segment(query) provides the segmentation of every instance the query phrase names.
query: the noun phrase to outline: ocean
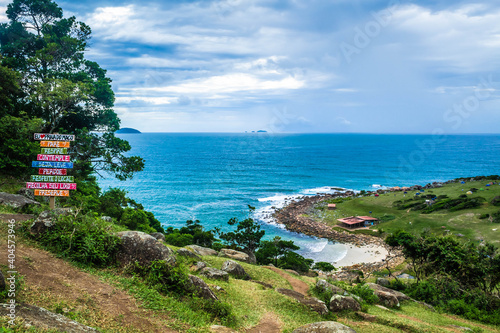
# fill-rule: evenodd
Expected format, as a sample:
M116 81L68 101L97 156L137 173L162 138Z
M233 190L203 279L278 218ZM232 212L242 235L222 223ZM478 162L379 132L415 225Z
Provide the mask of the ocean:
M194 133L143 133L116 135L130 142L132 149L129 154L141 156L147 162L144 171L136 174L133 179L121 182L110 176L99 180L102 188L117 187L127 190L129 197L143 204L146 209L154 213L164 226L182 227L187 220L199 220L208 229L218 226L227 231L227 221L233 217L243 219L250 215L263 226L267 239L277 236L291 240L301 247L300 254L318 261L335 262L345 256L348 248L344 245L289 232L273 222L270 216L274 207L283 207L286 199L319 193L330 193L335 188L358 190L372 190L380 186L405 186L470 176L498 174L500 163L500 135L396 135L348 134ZM249 213L248 204L257 208L253 213Z

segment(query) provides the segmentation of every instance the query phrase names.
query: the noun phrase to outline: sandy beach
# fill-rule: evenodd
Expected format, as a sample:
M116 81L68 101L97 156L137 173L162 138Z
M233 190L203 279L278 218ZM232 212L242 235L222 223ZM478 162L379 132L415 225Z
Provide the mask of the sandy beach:
M333 264L336 267L341 267L364 263L371 263L380 262L387 257L388 251L384 247L375 245L366 245L357 247L357 246L349 244L345 244L348 250L346 256Z

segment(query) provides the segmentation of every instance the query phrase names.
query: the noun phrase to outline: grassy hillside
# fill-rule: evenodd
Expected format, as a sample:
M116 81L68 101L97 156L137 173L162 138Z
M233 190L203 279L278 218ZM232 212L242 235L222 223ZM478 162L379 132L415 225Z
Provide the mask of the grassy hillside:
M400 210L393 206L394 201L409 199L415 196L416 191L409 191L406 195L402 192L397 192L382 194L378 197L372 196L367 196L350 200L337 204L337 209L333 211L325 209L326 202L312 210L310 216L333 226L337 225L339 218L356 215L368 215L371 210L372 216L380 218L389 217L390 220L370 228L375 230L382 229L386 232L393 232L400 229L419 232L427 229L438 234L445 234L447 229L452 234L461 234L468 238L476 240L483 240L498 244L500 243L500 224L492 223L487 219L480 219L480 214L490 214L500 211L500 207L494 206L490 203L493 198L500 195L500 185L485 186L491 181L474 181L463 184L459 183L448 184L441 188L426 190L420 195L432 194L436 196L446 195L450 198L456 198L465 193L472 188L477 188L478 191L467 197L472 198L482 197L487 200L478 208L468 209L451 212L447 210L440 210L427 214L411 209Z

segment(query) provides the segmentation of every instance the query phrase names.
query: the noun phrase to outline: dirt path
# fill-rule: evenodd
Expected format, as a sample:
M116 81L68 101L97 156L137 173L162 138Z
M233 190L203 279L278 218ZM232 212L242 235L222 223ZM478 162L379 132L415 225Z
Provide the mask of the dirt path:
M293 290L298 292L305 296L307 296L308 295L309 287L306 283L289 275L289 274L282 271L282 270L275 267L269 266L265 266L265 268L269 269L277 273L289 282L292 286Z
M66 302L68 307L75 307L72 311L86 311L90 308L95 310L94 314L86 325L91 326L101 324L107 327L120 332L136 331L151 332L175 332L163 324L170 319L139 307L136 303L135 299L123 291L101 281L97 277L81 271L44 250L27 247L21 244L17 244L16 251L16 267L18 271L24 278L24 282L27 287L25 292L27 298L36 299L40 296L39 304L33 304L43 307L46 302L53 303L54 299ZM1 251L0 264L7 264L6 251ZM47 294L52 301L45 299Z
M264 315L261 319L258 325L245 331L247 333L280 333L281 331L281 325L277 317L273 313L269 312L264 314Z

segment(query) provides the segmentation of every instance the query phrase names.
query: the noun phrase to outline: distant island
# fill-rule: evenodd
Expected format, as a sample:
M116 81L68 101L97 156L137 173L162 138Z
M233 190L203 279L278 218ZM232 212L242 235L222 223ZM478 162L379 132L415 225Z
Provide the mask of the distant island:
M131 128L122 128L115 132L117 133L124 134L122 133L129 134L140 134L141 132L139 130Z
M265 130L260 130L256 131L251 131L251 133L267 133L267 131ZM248 131L245 131L245 133L248 133Z

